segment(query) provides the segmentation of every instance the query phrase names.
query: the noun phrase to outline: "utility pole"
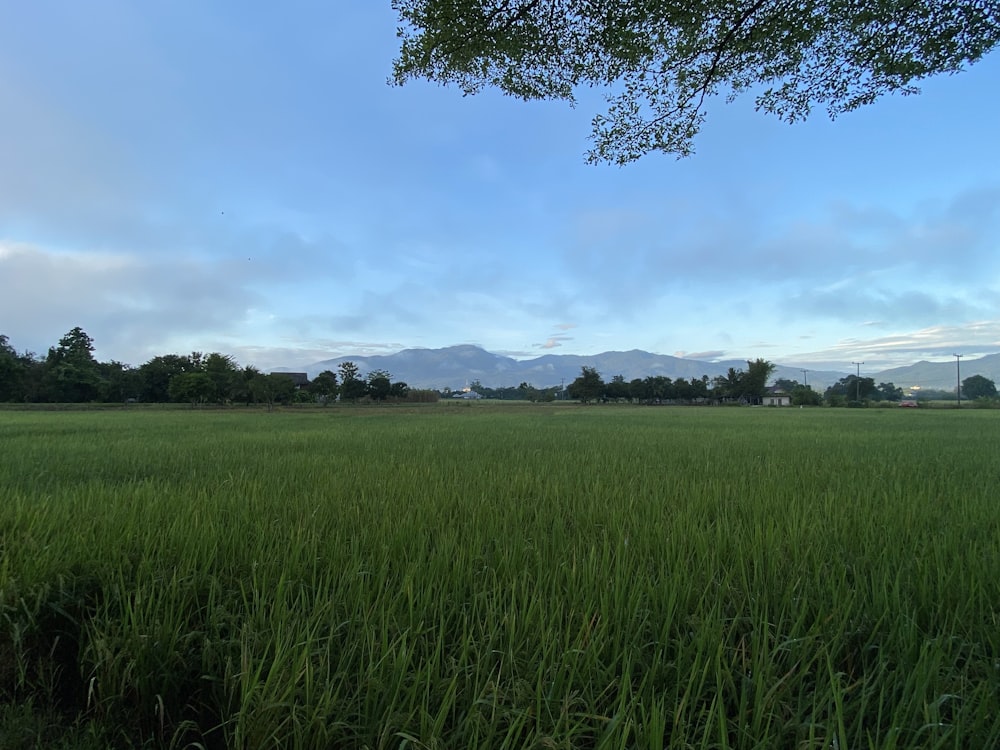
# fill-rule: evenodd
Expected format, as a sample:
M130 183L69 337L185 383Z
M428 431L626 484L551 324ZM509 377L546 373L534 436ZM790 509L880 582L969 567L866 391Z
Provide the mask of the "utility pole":
M957 408L961 408L961 394L960 387L961 389L960 368L960 359L965 355L956 353L952 355L956 358L956 366L957 370L956 383Z
M808 383L807 376L808 370L806 369L800 369L803 373L804 379L804 387L808 387Z
M856 365L857 369L856 383L857 389L856 401L860 403L860 365L864 364L863 360L862 362L852 362L852 364Z

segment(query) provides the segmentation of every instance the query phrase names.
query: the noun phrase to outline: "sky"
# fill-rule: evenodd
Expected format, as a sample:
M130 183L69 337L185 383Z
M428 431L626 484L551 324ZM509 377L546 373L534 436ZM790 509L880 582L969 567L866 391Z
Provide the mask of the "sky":
M752 98L712 101L693 156L680 160L656 153L626 167L586 165L591 117L603 108L601 92L582 91L576 108L561 102L522 102L490 91L473 97L421 81L390 87L398 21L387 0L337 3L168 0L4 3L0 23L0 330L17 350L43 353L76 325L95 339L95 357L138 365L160 354L219 351L264 369L301 367L328 358L470 344L517 358L636 349L706 360L764 358L776 363L851 371L862 361L868 370L1000 352L1000 52L960 74L926 80L919 96L890 97L831 122L822 112L795 126L754 110Z

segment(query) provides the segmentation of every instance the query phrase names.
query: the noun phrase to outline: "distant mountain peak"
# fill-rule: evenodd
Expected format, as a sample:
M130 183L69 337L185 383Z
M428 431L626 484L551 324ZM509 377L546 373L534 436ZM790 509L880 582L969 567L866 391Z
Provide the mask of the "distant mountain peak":
M639 349L624 351L607 351L592 355L546 353L530 359L520 360L487 351L480 346L466 343L440 348L409 348L395 354L366 356L348 355L315 363L306 368L311 378L325 369L335 370L342 361L353 361L364 374L376 369L387 370L395 381L403 381L416 388L459 389L476 380L486 387L518 386L523 381L540 388L569 383L579 375L581 366L595 367L606 381L619 374L627 381L652 375L686 379L724 375L730 367L746 369L746 359L704 361L654 353ZM917 385L926 388L954 389L955 367L953 362L920 362L912 365L883 371L869 376L883 382L892 382L901 387ZM1000 383L1000 354L962 362L962 378L978 373ZM851 372L809 370L808 383L818 390L823 390ZM773 375L774 379L800 380L802 368L778 364Z
M546 353L530 359L522 360L490 352L475 344L458 344L441 348L411 348L389 355L347 355L315 363L306 368L311 377L324 370L335 370L342 362L353 361L364 374L376 369L388 370L394 380L401 380L416 388L457 389L477 380L486 387L518 386L523 381L540 388L570 383L579 375L581 366L595 367L607 381L619 374L628 380L654 375L686 379L724 374L728 364L705 362L652 353L638 349L623 351L607 351L592 355ZM779 369L777 377L790 377L799 371L790 369L787 374ZM843 375L837 372L830 383Z

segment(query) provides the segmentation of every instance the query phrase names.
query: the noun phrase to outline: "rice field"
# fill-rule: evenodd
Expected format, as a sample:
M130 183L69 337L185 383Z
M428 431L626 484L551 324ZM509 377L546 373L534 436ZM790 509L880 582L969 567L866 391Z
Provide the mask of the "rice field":
M0 747L343 748L836 748L986 748L1000 746L1000 414L990 411L672 408L611 406L440 404L418 408L332 408L303 411L0 411Z

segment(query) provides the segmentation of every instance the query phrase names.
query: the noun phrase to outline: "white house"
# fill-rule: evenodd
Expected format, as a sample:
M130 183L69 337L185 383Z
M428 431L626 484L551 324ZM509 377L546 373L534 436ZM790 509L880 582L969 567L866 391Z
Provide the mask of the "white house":
M776 393L774 394L767 394L762 397L762 405L767 406L791 406L791 397L786 394Z

